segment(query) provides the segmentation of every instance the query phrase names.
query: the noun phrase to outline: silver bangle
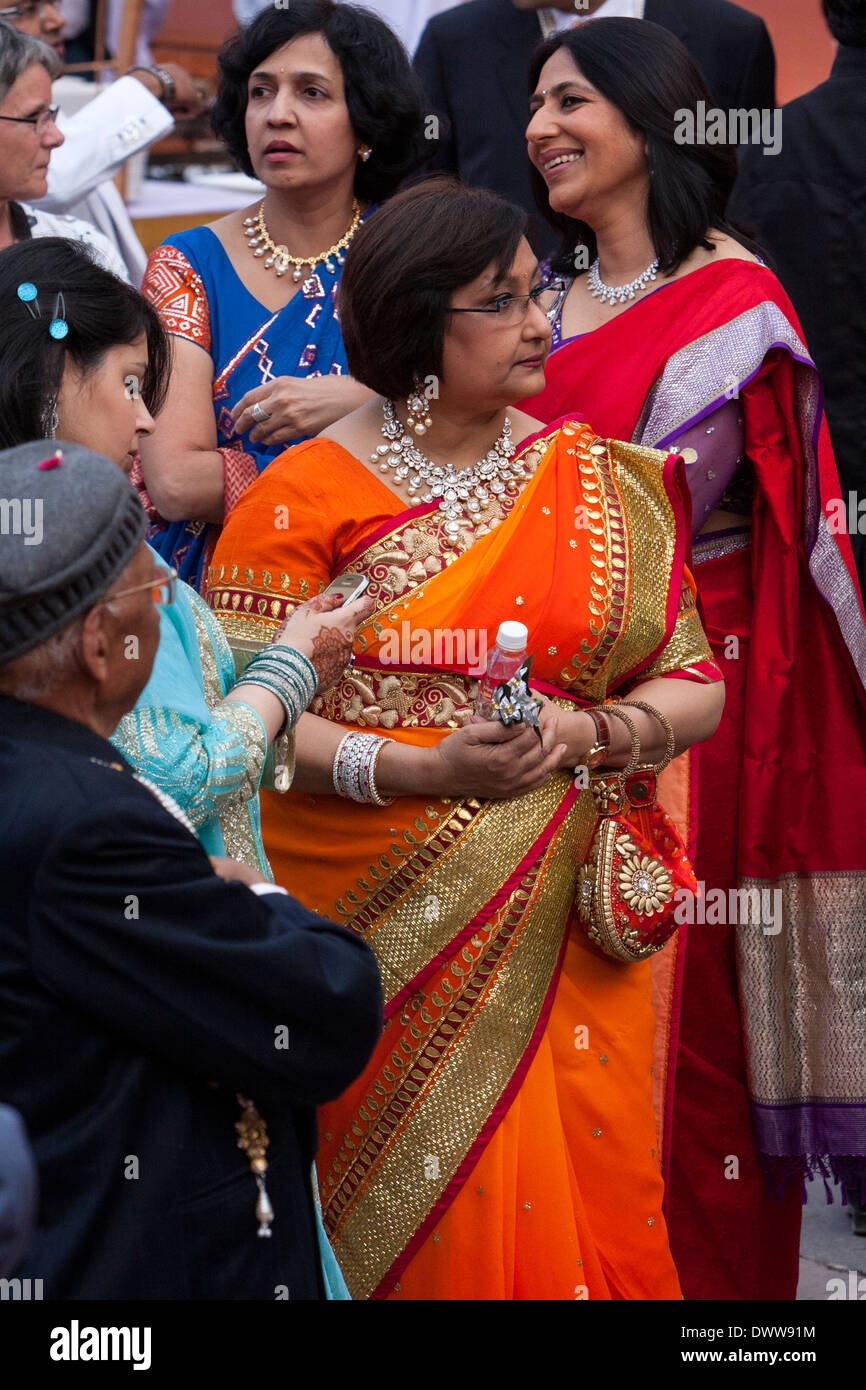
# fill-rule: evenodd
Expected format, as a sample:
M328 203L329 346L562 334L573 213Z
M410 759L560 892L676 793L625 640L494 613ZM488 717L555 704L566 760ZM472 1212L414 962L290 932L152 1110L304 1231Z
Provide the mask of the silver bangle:
M372 804L378 806L389 806L394 798L383 798L379 793L375 783L375 767L384 746L388 740L379 736L350 730L341 740L334 755L332 775L334 789L337 794L362 804Z
M278 699L286 711L286 723L283 728L292 729L308 706L316 691L318 680L313 666L303 654L290 647L284 647L277 644L269 644L253 657L245 669L237 685L256 685L266 689Z

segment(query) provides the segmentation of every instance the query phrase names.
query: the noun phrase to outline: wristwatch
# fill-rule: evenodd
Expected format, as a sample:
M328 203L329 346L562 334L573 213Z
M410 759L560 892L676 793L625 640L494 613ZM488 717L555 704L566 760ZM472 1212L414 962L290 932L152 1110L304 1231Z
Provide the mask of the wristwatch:
M131 75L138 71L148 72L160 82L161 92L160 101L169 108L176 98L176 88L174 80L169 72L157 65L146 65L136 64L128 69L126 75Z
M610 747L611 733L608 717L599 708L584 711L592 720L596 729L596 741L584 754L581 765L591 771L604 763Z

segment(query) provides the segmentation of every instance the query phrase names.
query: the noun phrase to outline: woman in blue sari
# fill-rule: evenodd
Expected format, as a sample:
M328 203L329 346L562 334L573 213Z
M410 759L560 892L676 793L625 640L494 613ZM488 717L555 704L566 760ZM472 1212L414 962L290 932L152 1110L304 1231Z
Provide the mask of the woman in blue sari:
M291 782L294 722L317 685L324 690L341 673L351 653L355 623L367 610L365 599L331 612L332 599L320 597L302 606L276 633L279 664L298 673L297 694L292 690L295 717L289 717L266 667L266 684L255 684L256 672L246 671L236 680L234 660L220 626L203 600L187 584L162 586L175 596L160 606L160 640L150 680L111 740L169 810L186 818L211 857L242 862L272 879L261 841L257 790L275 762L286 769L280 790ZM0 449L52 434L100 452L128 473L143 437L151 432L167 387L171 346L156 314L139 293L94 262L84 247L64 238L46 238L20 243L0 256L0 304L4 311L4 333L0 341ZM320 1222L319 1241L327 1297L345 1300L349 1295ZM67 332L56 339L49 331L49 322L60 314ZM237 875L237 864L215 865L227 879ZM46 463L59 446L46 440Z
M420 91L404 50L389 28L372 13L332 0L294 0L289 9L270 8L226 44L220 55L221 81L212 121L240 166L265 184L265 197L250 208L168 239L151 254L142 288L176 341L167 402L152 436L142 445L139 484L153 521L151 539L161 556L197 589L223 520L246 488L286 445L310 437L358 407L370 393L348 375L335 300L343 259L358 227L425 156L424 121Z

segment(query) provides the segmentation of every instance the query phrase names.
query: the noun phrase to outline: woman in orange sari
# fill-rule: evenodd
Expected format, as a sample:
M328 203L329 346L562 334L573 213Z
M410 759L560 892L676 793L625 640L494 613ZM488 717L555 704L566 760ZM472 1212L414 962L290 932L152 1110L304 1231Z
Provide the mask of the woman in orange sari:
M651 1076L654 1027L649 960L627 967L597 953L578 926L574 891L596 820L593 797L573 771L599 743L604 763L622 768L632 749L626 726L610 718L609 740L586 710L635 689L671 723L678 750L710 735L721 713L724 692L697 614L687 569L688 497L677 458L596 438L591 427L570 419L544 430L510 403L541 389L558 289L545 284L523 234L525 215L492 194L436 179L397 196L360 232L345 265L339 313L351 368L380 397L274 462L233 511L213 557L207 595L236 648L261 643L296 604L340 575L366 575L375 606L346 677L299 724L293 787L263 800L263 830L275 877L307 902L364 934L378 956L387 1001L381 1045L359 1083L321 1114L320 1186L325 1223L353 1297L416 1299L659 1299L680 1297L665 1227ZM502 619L519 619L529 628L535 687L544 694L541 734L472 719L475 680ZM666 736L654 715L631 710L644 761L660 760Z

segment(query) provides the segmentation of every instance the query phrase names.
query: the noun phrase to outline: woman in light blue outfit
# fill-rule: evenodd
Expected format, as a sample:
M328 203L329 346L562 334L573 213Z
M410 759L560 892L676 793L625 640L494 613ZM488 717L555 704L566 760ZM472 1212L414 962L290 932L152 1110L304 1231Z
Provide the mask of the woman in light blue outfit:
M355 624L366 606L360 602L335 612L333 599L316 598L297 610L277 634L277 640L251 661L239 682L225 637L202 599L168 572L160 593L160 642L151 677L133 710L123 718L112 740L168 807L188 818L210 856L238 861L272 879L261 843L257 794L272 748L276 757L276 787L284 790L290 783L292 728L317 690L329 687L350 656ZM86 250L63 238L46 238L12 247L0 257L0 301L10 326L0 342L0 448L43 436L56 436L101 452L129 473L141 435L149 433L165 392L169 359L168 341L157 315L141 295L93 262ZM324 1286L330 1300L350 1297L318 1218ZM56 462L56 445L46 441L46 467ZM129 638L128 659L138 659L133 638ZM328 642L317 643L323 627L328 629ZM227 877L232 876L231 864L217 867Z

